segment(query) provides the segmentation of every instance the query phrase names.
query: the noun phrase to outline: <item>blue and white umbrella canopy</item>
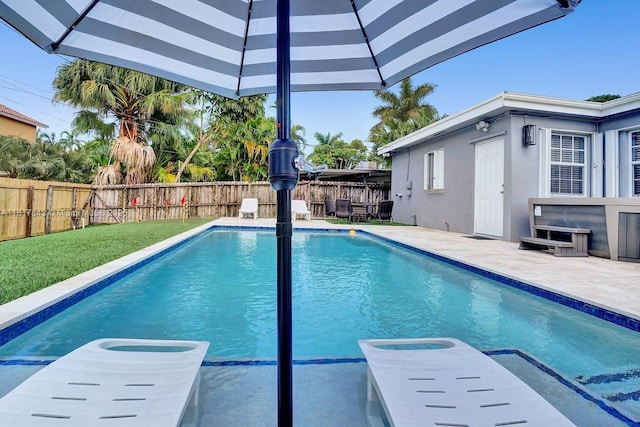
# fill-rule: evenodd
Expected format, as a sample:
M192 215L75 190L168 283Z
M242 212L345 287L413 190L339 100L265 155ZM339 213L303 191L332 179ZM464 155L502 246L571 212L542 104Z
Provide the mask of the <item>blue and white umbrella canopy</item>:
M46 51L117 65L148 73L229 97L276 92L276 0L0 0L0 17ZM563 16L572 11L579 0L291 0L291 91L382 89L429 67L477 47Z

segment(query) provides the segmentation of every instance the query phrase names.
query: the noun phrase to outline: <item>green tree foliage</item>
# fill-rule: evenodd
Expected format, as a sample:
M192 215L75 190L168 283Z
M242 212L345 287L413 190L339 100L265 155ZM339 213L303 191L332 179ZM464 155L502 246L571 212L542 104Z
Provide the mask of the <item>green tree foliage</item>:
M199 92L196 97L200 106L196 119L191 127L190 132L193 141L191 153L202 152L212 153L212 168L215 178L219 180L254 181L267 179L268 146L276 138L275 121L265 117L265 109L266 95L259 95L244 97L234 100L217 95Z
M337 169L350 169L356 166L360 162L366 160L368 151L366 145L360 140L356 139L350 143L346 143L342 138L342 132L332 136L331 133L323 134L317 132L313 135L318 142L308 160L317 165L326 165L330 168Z
M378 123L371 128L369 138L373 145L372 152L369 159L373 161L379 161L383 160L377 155L378 148L426 126L440 119L441 117L434 106L425 101L425 98L432 94L436 86L428 83L413 87L410 77L402 80L397 94L389 90L375 91L374 96L383 102L373 110L372 114L379 119Z
M116 137L111 143L110 152L113 161L107 166L101 167L96 177L96 183L119 183L123 177L125 183L140 183L148 180L156 159L154 150L149 144L149 140L160 139L180 138L179 128L185 116L185 100L183 94L188 90L186 86L146 74L127 69L84 60L76 60L59 67L53 85L56 92L55 99L82 109L74 121L74 125L81 131L93 131L101 137ZM117 135L107 133L117 127ZM115 118L115 122L107 123L111 118Z
M295 141L298 147L299 152L303 157L306 156L305 152L307 147L306 132L305 128L300 125L292 125L290 135L291 140Z
M87 151L82 148L74 149L66 149L66 144L57 142L54 135L43 136L39 134L35 143L16 138L0 136L0 171L7 173L13 178L61 181L81 183L89 183L96 171L92 166Z
M99 184L134 183L149 181L170 182L224 180L239 180L252 181L268 179L268 147L276 137L276 120L265 116L266 95L249 96L234 100L133 71L83 60L76 60L59 68L54 84L56 99L80 108L73 122L73 131L59 136L67 152L83 146L89 167L98 172L94 181ZM306 143L303 126L293 125L292 137L303 150ZM84 144L77 138L78 134L87 136L90 140Z
M621 97L620 95L608 94L604 94L602 95L594 96L587 99L586 101L596 102L600 102L601 103L620 98Z

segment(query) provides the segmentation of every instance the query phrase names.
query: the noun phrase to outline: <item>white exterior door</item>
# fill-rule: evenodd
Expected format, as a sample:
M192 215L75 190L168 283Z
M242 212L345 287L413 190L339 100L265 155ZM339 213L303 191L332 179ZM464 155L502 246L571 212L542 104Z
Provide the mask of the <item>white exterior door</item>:
M474 233L499 237L503 236L504 161L504 140L503 138L476 144L475 153L475 190L474 213Z

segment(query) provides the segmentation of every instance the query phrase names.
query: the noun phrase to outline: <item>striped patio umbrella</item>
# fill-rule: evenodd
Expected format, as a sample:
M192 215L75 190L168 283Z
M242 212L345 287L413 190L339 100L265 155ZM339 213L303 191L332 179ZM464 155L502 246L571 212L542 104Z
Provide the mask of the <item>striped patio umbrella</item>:
M0 0L0 17L47 52L88 59L141 71L229 97L275 92L277 96L278 139L271 146L269 156L269 179L277 192L278 320L278 417L280 425L290 425L292 421L291 364L291 224L290 191L297 185L299 159L295 143L290 140L290 91L382 89L442 61L504 37L564 16L574 10L581 0L290 0L251 0Z
M0 17L47 52L73 56L138 70L229 97L276 92L276 0L16 0L0 0ZM291 0L291 91L357 89L382 89L442 61L488 43L542 23L562 17L573 10L577 0Z

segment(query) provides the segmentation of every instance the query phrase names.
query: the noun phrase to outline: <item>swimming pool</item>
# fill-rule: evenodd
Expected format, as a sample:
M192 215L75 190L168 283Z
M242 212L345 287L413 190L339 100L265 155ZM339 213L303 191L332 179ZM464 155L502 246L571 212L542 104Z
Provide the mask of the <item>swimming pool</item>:
M582 381L589 390L636 416L640 411L634 396L640 388L640 366L635 357L640 347L637 333L422 255L360 233L352 237L345 233L295 233L293 239L294 358L361 357L355 341L360 338L389 337L453 336L486 351L516 350L525 352L566 378ZM208 360L274 359L276 351L275 276L274 232L212 230L126 276L92 296L0 347L0 358L57 357L90 340L106 336L121 337L201 339L212 341Z

